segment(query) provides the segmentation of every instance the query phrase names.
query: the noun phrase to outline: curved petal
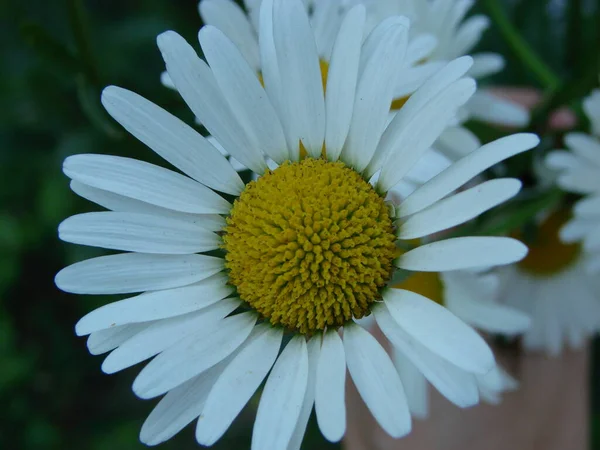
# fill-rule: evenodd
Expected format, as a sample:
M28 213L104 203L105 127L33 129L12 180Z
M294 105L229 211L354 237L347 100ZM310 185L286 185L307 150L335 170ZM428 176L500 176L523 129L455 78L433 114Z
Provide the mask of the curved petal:
M172 218L125 212L93 212L73 216L63 221L58 228L59 238L64 241L78 244L115 250L162 254L189 254L203 252L216 249L221 245L221 240L218 235L188 221L182 221Z
M455 190L486 169L509 157L528 150L538 145L539 139L536 135L521 133L499 139L483 146L456 162L417 190L401 203L400 210L403 217L413 214L426 208Z
M309 366L309 371L307 383L307 388L305 393L299 418L289 443L286 450L300 450L311 413L315 399L315 388L316 372L321 346L321 334L315 334L307 343Z
M199 4L199 11L204 23L205 24L214 26L223 32L233 42L243 55L250 66L257 73L260 69L260 58L258 44L258 38L248 18L242 9L234 2L230 0L202 0Z
M165 395L153 410L142 426L140 433L140 441L149 446L157 445L170 439L201 414L206 399L212 386L225 367L224 361L194 378L182 384Z
M299 0L273 0L273 34L281 80L283 106L285 115L284 126L292 160L296 160L299 153L299 144L301 141L309 156L320 157L325 135L325 107L321 73L318 55L314 37L305 8Z
M344 19L334 45L328 73L326 93L326 129L325 140L328 160L333 161L338 160L350 128L355 99L356 86L358 78L358 71L365 20L365 9L361 4L351 9Z
M202 445L208 446L212 445L222 436L263 381L276 359L281 343L283 334L281 329L274 329L268 324L256 326L251 336L227 366L213 386L209 394L196 428L196 440Z
M399 438L409 433L411 429L411 420L406 398L401 381L388 355L375 338L358 325L352 323L345 326L343 339L348 369L357 389L368 408L382 428L392 437Z
M349 166L360 172L368 165L375 151L388 120L390 105L393 99L396 81L395 76L402 68L408 40L409 21L403 17L393 17L383 22L378 26L386 29L381 34L379 42L374 46L372 54L362 55L367 60L358 80L351 123L347 138L341 156L345 163ZM378 33L376 28L373 33Z
M246 312L229 317L217 322L195 334L188 336L176 344L155 357L139 374L133 382L133 391L141 398L147 399L161 395L176 387L195 376L207 370L223 360L230 355L246 340L253 328L257 318L256 314L252 312Z
M308 382L309 370L308 352L304 336L295 336L287 345L277 360L266 382L258 408L254 425L251 449L256 450L281 450L286 448L292 436L301 412Z
M155 165L129 158L106 155L88 154L80 154L66 158L63 164L63 171L69 178L93 187L162 207L188 213L211 214L227 214L231 207L229 203L209 188L187 177Z
M337 331L332 330L325 333L317 367L315 393L315 411L320 430L328 441L335 442L340 441L345 432L346 424L345 388L346 366L344 345Z
M283 130L279 118L276 113L257 77L233 43L219 30L211 26L206 26L200 30L199 39L206 58L215 76L217 82L233 113L237 117L239 125L244 128L251 145L259 149L279 164L288 159L288 150Z
M433 353L405 331L401 327L394 319L385 305L377 305L374 309L377 322L384 334L396 348L410 360L443 396L456 405L463 408L472 406L478 403L479 397L476 379L474 375L459 368L447 360Z
M75 328L78 335L84 335L96 331L116 326L162 319L188 313L209 306L227 296L233 292L233 288L226 285L227 281L226 277L220 273L214 276L189 286L144 293L138 296L110 303L100 307L92 311L79 320Z
M416 293L400 289L386 289L383 294L384 302L392 317L404 332L436 355L447 360L459 368L469 372L483 374L490 370L495 364L493 353L480 335L442 306Z
M239 126L235 117L223 95L212 72L206 63L199 58L194 50L183 38L173 31L168 31L158 35L157 42L166 64L168 72L182 97L199 120L206 128L229 153L245 166L258 174L262 174L267 168L262 154L258 148L253 147L243 128Z
M157 255L137 253L126 253L97 257L73 264L61 270L55 277L55 283L62 291L80 294L109 294L130 293L174 288L189 285L207 278L221 271L224 267L224 259L203 255Z
M107 356L102 365L103 373L114 373L139 363L156 355L177 343L189 335L205 328L211 327L215 322L219 321L232 312L242 303L238 298L225 299L198 311L175 317L161 320L152 324L125 342Z
M86 185L72 179L69 187L78 195L107 209L112 211L144 214L188 221L211 231L221 230L225 225L225 220L222 216L214 214L193 214L176 211L157 206L107 191Z
M101 101L109 114L134 136L153 150L159 155L189 176L199 182L213 189L237 196L244 188L244 183L232 167L216 148L197 132L179 119L158 106L135 93L115 86L109 86L102 91Z
M525 257L528 251L528 247L516 239L504 237L457 237L443 240L420 246L400 256L395 263L398 267L406 270L432 272L457 270L510 264L519 261Z
M464 223L477 217L481 214L507 200L517 194L521 187L521 182L516 179L501 179L491 180L442 200L411 216L398 227L398 238L403 239L411 239L418 238L442 231Z
M93 355L97 355L108 352L119 346L142 331L154 322L148 322L150 323L128 324L97 331L90 334L87 340L88 351Z

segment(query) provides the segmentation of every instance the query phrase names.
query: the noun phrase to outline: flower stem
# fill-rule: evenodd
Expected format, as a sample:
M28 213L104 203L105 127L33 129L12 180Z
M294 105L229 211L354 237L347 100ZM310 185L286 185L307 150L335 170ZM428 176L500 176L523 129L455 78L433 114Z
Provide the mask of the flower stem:
M553 91L560 85L560 79L535 52L525 40L511 22L497 0L483 0L483 3L490 17L499 30L506 42L514 53L520 60L533 74L539 81L545 89Z

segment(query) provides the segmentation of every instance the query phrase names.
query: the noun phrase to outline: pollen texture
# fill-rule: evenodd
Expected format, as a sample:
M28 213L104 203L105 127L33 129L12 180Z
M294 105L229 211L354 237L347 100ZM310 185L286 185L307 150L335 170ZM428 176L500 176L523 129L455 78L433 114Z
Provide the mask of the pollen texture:
M371 303L381 298L379 291L390 278L395 250L395 238L392 220L385 202L360 175L340 162L331 162L321 159L305 159L300 162L286 163L249 184L233 205L223 236L227 267L231 283L236 286L240 297L274 325L279 325L303 333L310 333L330 327L337 328L353 318L360 318L368 314Z

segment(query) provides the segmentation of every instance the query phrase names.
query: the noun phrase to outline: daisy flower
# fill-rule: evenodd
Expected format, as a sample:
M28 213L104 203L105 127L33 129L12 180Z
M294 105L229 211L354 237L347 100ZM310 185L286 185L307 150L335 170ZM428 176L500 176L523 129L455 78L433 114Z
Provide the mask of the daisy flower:
M600 268L600 141L600 91L594 91L584 102L584 109L592 125L592 135L576 132L565 135L566 146L572 151L560 150L550 152L546 159L546 166L557 174L556 183L565 191L585 195L574 206L572 211L561 209L547 213L539 221L539 229L530 247L530 254L517 265L503 270L506 279L504 297L509 302L531 314L533 321L531 329L525 335L524 346L532 350L543 350L552 355L558 355L565 345L579 349L588 337L600 330L600 300L597 273Z
M598 296L599 285L595 276L589 272L589 265L593 263L593 256L577 241L581 236L579 226L575 221L568 223L571 213L563 208L547 213L539 219L536 234L528 244L530 251L527 257L514 266L506 267L498 270L502 283L500 297L507 305L511 305L524 311L531 317L532 323L530 328L524 335L523 343L526 350L543 351L552 356L558 356L565 345L575 349L581 348L587 337L598 331L600 326L600 300Z
M263 0L260 10L259 44L261 79L233 42L214 26L205 26L198 35L206 63L185 40L171 30L158 36L158 44L175 87L205 128L235 158L258 176L246 186L228 161L209 141L177 118L131 91L112 86L105 89L101 99L108 112L128 131L183 173L124 157L83 154L66 158L63 169L76 193L110 210L68 217L58 228L61 240L125 252L81 261L58 272L55 284L64 291L80 294L136 294L92 311L76 324L76 334L87 335L91 354L111 352L103 362L103 372L113 373L152 358L135 379L132 390L144 400L163 396L142 427L140 439L151 446L165 441L196 419L196 438L202 446L216 443L264 381L252 435L252 449L298 449L313 406L323 435L331 441L340 440L346 428L344 389L346 368L370 411L386 432L397 438L410 432L411 420L403 384L383 346L354 320L373 313L394 346L418 345L414 359L433 354L463 370L484 375L496 365L490 348L471 327L440 305L414 292L386 288L396 273L456 270L513 263L524 257L527 247L512 238L465 237L438 241L399 252L400 242L420 238L459 224L496 205L499 192L488 184L458 195L448 195L486 168L538 144L535 135L514 135L486 145L454 164L393 209L384 199L475 91L475 81L464 76L472 63L468 56L451 62L415 92L390 124L387 119L396 73L402 65L408 43L408 20L397 16L384 21L363 40L366 13L361 5L345 14L334 43L325 85L315 39L304 5L298 0ZM278 167L269 170L264 159L268 156ZM376 171L380 174L375 186L367 182Z

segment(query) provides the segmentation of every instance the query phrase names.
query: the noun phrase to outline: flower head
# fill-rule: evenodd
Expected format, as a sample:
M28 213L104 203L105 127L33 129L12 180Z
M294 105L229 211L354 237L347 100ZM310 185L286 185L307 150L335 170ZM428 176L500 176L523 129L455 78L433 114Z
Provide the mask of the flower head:
M153 445L165 441L197 418L196 439L209 446L219 439L266 377L252 437L252 449L298 448L314 404L322 433L332 441L340 440L345 430L344 380L347 368L363 399L384 430L396 438L410 432L410 415L402 383L384 348L354 320L372 312L395 346L418 345L468 372L484 374L494 367L493 354L480 336L445 308L414 292L386 288L397 272L441 271L512 263L524 257L527 248L511 238L465 237L434 242L397 252L397 241L421 238L469 220L498 203L498 191L485 189L447 195L498 161L538 145L534 135L517 135L483 146L418 189L395 209L386 204L385 195L414 165L476 89L474 81L464 76L472 63L469 57L452 61L414 93L389 125L387 120L397 74L407 50L409 23L398 16L379 23L363 42L364 7L353 7L343 18L332 47L325 87L314 36L304 6L297 0L263 0L258 33L261 77L232 41L215 26L204 27L198 35L206 62L178 35L170 30L157 38L171 81L199 120L224 149L258 176L246 186L227 160L209 141L166 111L128 90L106 87L101 100L109 113L136 137L185 174L131 159L99 155L75 155L63 164L75 192L113 211L78 215L64 221L58 229L62 240L129 252L92 259L64 268L56 277L56 284L65 291L88 294L143 293L102 307L80 319L76 333L90 336L88 344L93 354L112 350L102 366L110 374L153 357L133 382L134 393L145 399L165 395L142 427L141 441ZM379 172L376 184L368 183ZM275 161L269 169L265 158Z

